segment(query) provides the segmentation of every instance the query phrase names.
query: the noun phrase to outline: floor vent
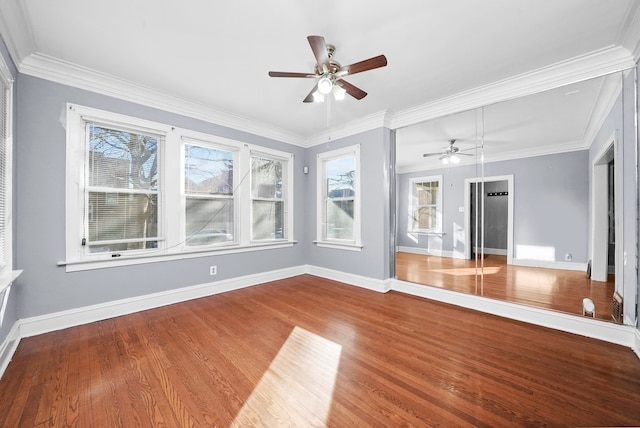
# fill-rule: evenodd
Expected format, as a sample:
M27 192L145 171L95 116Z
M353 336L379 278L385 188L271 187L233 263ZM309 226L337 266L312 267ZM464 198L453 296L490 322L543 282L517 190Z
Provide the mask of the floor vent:
M621 324L623 321L623 300L621 295L616 291L613 296L612 307L612 317L615 322Z

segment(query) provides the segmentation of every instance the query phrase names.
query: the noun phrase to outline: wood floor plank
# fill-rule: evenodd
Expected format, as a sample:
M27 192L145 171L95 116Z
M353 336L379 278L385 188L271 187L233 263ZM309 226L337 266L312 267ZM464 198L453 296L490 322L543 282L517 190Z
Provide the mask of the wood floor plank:
M276 426L384 427L395 426L640 426L640 359L628 348L395 292L378 293L308 275L304 275L37 336L22 340L0 383L0 427L62 426L174 426L179 427Z

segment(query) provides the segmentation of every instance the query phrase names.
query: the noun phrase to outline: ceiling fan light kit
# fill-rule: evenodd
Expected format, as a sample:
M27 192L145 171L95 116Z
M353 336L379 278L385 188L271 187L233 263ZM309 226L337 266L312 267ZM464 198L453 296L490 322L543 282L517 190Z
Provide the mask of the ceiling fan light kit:
M321 94L325 95L329 94L332 90L333 88L333 84L330 78L326 77L322 77L318 82L317 86L318 90Z
M334 45L326 44L323 36L307 36L307 38L316 59L316 65L313 73L287 72L269 71L269 77L315 78L318 82L302 102L324 102L324 96L332 93L336 100L343 100L347 94L359 100L367 96L366 92L344 80L344 77L350 75L386 66L388 61L385 56L381 55L346 66L341 66L333 57L335 50Z

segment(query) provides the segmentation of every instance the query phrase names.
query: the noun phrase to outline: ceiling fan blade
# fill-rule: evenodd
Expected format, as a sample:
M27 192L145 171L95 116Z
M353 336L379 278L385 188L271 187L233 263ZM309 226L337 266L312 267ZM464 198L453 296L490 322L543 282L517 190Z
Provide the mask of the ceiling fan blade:
M324 73L330 69L330 63L326 45L324 37L320 36L312 36L307 37L308 40L317 62L318 66L324 70Z
M305 103L309 103L314 102L314 98L313 94L316 92L317 88L317 84L316 84L305 98L303 101Z
M441 155L443 154L440 152L436 153L427 153L423 154L423 157L427 157Z
M317 77L313 74L305 73L291 72L287 72L269 71L269 76L274 77L284 77L305 78L310 78Z
M336 74L339 77L358 73L366 71L377 68L383 67L387 65L387 58L383 55L379 55L379 56L367 59L350 65L344 66L339 69Z
M459 149L458 152L461 152L466 151L479 149L479 147L467 147L469 148Z
M348 94L355 98L359 100L363 98L368 94L364 91L344 80L340 80L338 84L341 84Z

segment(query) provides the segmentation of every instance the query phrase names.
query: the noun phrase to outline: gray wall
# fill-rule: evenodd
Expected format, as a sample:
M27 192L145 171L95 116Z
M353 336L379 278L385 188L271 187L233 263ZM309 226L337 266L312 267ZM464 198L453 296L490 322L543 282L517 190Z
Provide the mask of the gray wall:
M197 120L123 101L21 74L18 81L17 165L16 217L18 242L16 254L16 265L25 271L17 282L18 316L24 318L199 284L305 264L304 245L305 231L308 224L305 214L304 185L301 162L305 155L305 149ZM164 123L263 146L292 152L295 156L294 167L295 204L294 237L301 242L289 248L222 255L69 273L56 264L65 259L65 107L68 102ZM217 264L218 272L216 277L209 276L209 265Z
M8 296L0 295L0 297L5 297L7 300L4 317L0 319L0 347L4 342L17 319L19 319L18 310L18 301L15 283L9 291ZM0 37L0 54L8 66L13 77L16 78L18 74L14 64L11 59L4 41ZM14 203L13 208L13 216L14 220L13 227L13 248L15 253L16 243L16 208ZM14 84L14 96L12 108L15 114L17 102L17 89ZM14 166L13 177L13 193L16 194L16 170ZM16 114L13 115L14 123L14 143L17 139L16 124ZM13 262L14 270L17 265L15 256ZM16 158L15 149L13 159L15 166ZM0 299L0 307L2 302Z
M588 151L581 151L495 162L484 163L484 177L514 175L514 249L519 245L547 246L555 248L555 261L564 261L564 255L571 252L574 262L587 262L588 212L589 191L588 182ZM481 176L478 165L471 165L408 173L398 175L398 246L464 252L464 244L455 237L460 235L464 222L464 213L458 209L464 206L464 179ZM445 235L441 238L436 236L410 236L407 227L409 181L412 177L443 174L443 222Z
M305 199L307 222L308 226L305 232L305 242L308 264L357 275L383 280L390 277L390 258L389 243L391 238L390 219L391 148L392 132L384 127L311 147L307 151L307 163L310 171L306 178L307 193ZM360 144L361 168L361 195L362 240L363 246L362 251L354 251L317 247L313 242L316 238L316 173L316 158L317 154L356 144Z

